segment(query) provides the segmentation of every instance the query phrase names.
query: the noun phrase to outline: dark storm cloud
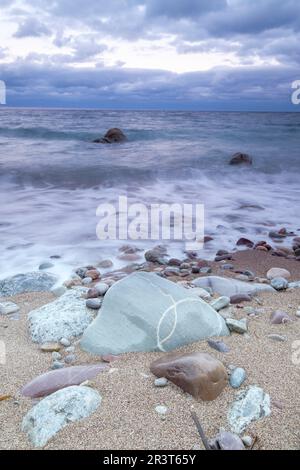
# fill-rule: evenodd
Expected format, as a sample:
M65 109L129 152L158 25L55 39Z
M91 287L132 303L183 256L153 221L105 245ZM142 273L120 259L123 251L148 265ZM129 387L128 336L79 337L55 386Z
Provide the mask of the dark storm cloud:
M297 69L288 67L270 67L230 69L218 68L209 71L179 74L164 71L101 67L76 69L58 64L30 64L26 61L18 61L17 63L4 65L2 69L2 79L6 81L8 92L8 103L22 105L89 107L137 108L196 109L216 110L221 109L233 110L252 109L272 109L285 110L290 109L291 82L297 78Z

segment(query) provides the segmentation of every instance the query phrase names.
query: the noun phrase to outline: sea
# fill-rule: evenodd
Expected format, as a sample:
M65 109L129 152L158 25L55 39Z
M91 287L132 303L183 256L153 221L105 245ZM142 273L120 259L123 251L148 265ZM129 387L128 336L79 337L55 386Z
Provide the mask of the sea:
M126 196L130 204L139 203L149 207L153 204L202 204L204 208L204 234L213 238L200 249L199 257L212 258L218 249L236 250L236 241L243 236L255 241L268 239L268 232L284 227L299 234L300 186L300 113L246 113L162 111L123 111L52 109L19 109L1 107L0 112L0 279L22 272L36 271L42 263L51 261L53 265L49 270L65 279L75 267L97 264L106 259L112 260L117 270L129 262L120 259L120 248L125 244L145 250L158 244L165 244L170 255L182 258L186 243L179 240L102 240L97 235L98 216L96 209L104 204L117 205L119 196ZM92 141L102 136L111 127L121 128L128 138L127 142L111 145L97 144ZM232 166L228 163L235 152L249 153L253 159L253 165Z

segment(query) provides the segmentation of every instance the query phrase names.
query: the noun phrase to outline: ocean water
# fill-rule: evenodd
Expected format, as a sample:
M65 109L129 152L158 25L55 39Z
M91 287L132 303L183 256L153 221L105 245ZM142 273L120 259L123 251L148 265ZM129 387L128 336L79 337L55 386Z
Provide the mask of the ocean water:
M97 238L96 229L99 218L96 214L97 206L104 203L116 204L120 195L126 195L130 202L204 204L205 212L205 234L214 238L199 254L204 257L211 257L218 248L233 249L238 238L245 236L254 240L266 239L269 231L282 227L295 231L300 229L299 215L300 191L299 177L300 163L300 113L228 113L68 110L11 109L1 108L0 116L0 278L13 274L37 269L40 263L58 255L52 270L64 277L75 267L101 261L108 258L113 260L117 269L125 263L118 259L119 249L124 241L102 241ZM92 140L103 135L111 127L121 127L128 136L128 142L114 145L93 144ZM228 164L232 154L239 151L249 153L253 158L253 167L236 167ZM168 253L181 257L185 243L171 241L168 245ZM131 243L144 249L161 242L140 240Z

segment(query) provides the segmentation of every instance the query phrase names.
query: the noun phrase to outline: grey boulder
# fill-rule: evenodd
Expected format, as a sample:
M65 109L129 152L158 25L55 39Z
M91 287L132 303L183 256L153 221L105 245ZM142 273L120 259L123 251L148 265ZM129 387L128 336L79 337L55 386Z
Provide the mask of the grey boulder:
M237 294L250 294L254 295L260 292L264 291L268 291L275 292L275 290L270 286L266 284L252 283L244 282L239 280L220 277L218 276L209 276L207 277L201 277L194 280L193 283L194 286L204 288L211 288L213 292L223 296L231 297Z
M229 335L224 319L204 301L192 293L192 289L188 290L153 273L139 272L130 275L114 284L107 293L102 304L101 312L85 331L81 343L82 349L94 354L118 354L137 351L170 351L183 345L214 336Z
M32 339L35 342L42 343L54 341L58 341L62 338L66 338L75 337L81 335L93 319L92 315L85 305L86 301L81 295L86 290L83 288L76 288L70 290L52 302L30 312L28 317L29 321L29 327Z
M5 279L0 281L0 297L7 297L12 296L26 292L35 292L50 291L51 289L57 281L57 279L54 275L44 272L32 272L30 273L19 274Z
M22 431L27 433L29 439L35 447L42 447L46 445L50 438L54 436L61 429L71 422L77 421L87 417L93 413L101 403L101 396L97 391L85 386L72 386L58 391L42 400L27 413L23 420L22 427Z

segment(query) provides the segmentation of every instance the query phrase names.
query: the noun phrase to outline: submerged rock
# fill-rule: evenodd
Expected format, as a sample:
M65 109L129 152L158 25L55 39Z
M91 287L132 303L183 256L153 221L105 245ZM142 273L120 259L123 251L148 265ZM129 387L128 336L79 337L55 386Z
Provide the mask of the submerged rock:
M50 291L58 279L54 275L44 272L32 272L30 273L19 274L5 279L0 281L0 297L8 297L27 292L35 292Z
M9 315L18 312L20 309L18 305L12 302L8 301L9 302L1 302L0 305L0 315Z
M193 281L193 285L197 287L207 288L211 288L214 292L219 294L219 295L231 297L237 294L245 294L254 295L260 292L264 291L268 291L275 292L273 288L267 284L251 283L240 281L235 279L225 278L217 276L210 276L206 277L202 277L198 278Z
M205 353L191 353L183 354L173 353L164 356L152 363L150 367L151 372L158 377L164 377L197 399L201 399L205 401L211 401L217 398L223 390L227 384L228 378L226 370L222 363L210 355Z
M101 396L97 391L85 386L72 386L58 391L42 400L27 413L23 420L22 427L22 431L27 433L29 439L35 447L42 447L46 445L50 438L54 436L61 429L71 422L77 421L89 416L97 409L101 402Z
M35 378L24 386L21 390L21 395L33 398L46 396L63 388L73 385L79 385L87 380L92 379L101 372L108 370L109 366L104 364L90 364L92 365L74 366L63 369L48 372Z
M93 319L92 315L85 306L86 300L80 296L84 290L81 288L77 288L68 291L56 300L37 309L30 312L28 317L29 321L29 327L32 339L35 342L41 343L57 341L64 337L67 339L73 336L77 336L83 333L86 328Z
M251 422L262 418L269 415L271 413L270 404L270 397L262 388L255 386L250 386L250 387L238 393L236 401L232 404L228 414L228 422L232 431L238 434L241 434Z
M94 354L120 354L125 352L144 351L168 351L189 343L215 336L229 335L224 319L204 301L193 294L192 289L186 289L153 273L139 272L130 275L114 284L104 297L101 312L94 321L85 331L80 345L83 349Z

